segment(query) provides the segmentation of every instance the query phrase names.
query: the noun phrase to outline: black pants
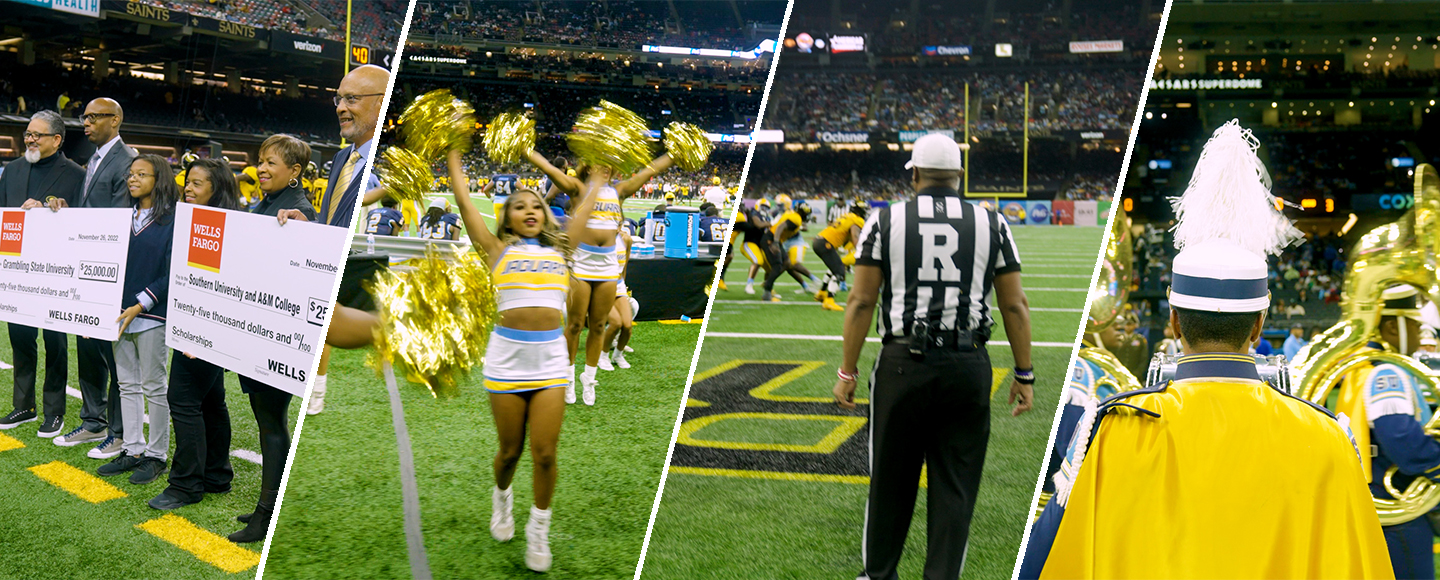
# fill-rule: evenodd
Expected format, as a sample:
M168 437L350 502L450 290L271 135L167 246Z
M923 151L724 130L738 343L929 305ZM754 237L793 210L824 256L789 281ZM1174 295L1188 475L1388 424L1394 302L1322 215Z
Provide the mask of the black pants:
M241 375L239 379L244 391L249 394L250 403L258 426L262 459L262 490L279 490L291 441L288 425L288 407L293 397L285 392Z
M118 439L123 438L123 424L121 417L118 383L112 342L77 336L76 343L80 389L82 397L82 407L81 411L82 427L91 432L103 432L108 428L110 434Z
M817 236L812 245L812 249L827 267L830 273L841 282L844 282L846 278L846 269L841 256L836 248L823 238Z
M897 568L912 518L922 464L927 469L927 554L923 577L930 580L954 580L960 577L989 437L991 369L988 353L982 348L972 352L930 350L922 361L913 360L904 344L888 344L882 350L871 381L870 413L871 477L863 541L865 570L863 578L891 580L898 577Z
M784 250L781 243L767 238L760 245L771 268L766 274L762 287L767 292L773 291L775 283L789 268L788 259L788 252Z
M184 501L201 501L207 492L220 493L230 489L233 472L228 456L232 435L230 417L225 399L224 369L198 358L192 359L177 351L172 351L168 398L174 433L175 449L172 469L169 475L168 494Z
M22 411L36 409L36 399L35 388L37 377L38 354L37 341L41 334L39 328L10 323L7 328L14 359L14 378L13 399L14 409ZM43 418L64 417L66 408L66 386L68 370L68 340L66 334L44 329L45 353L45 377L43 385Z

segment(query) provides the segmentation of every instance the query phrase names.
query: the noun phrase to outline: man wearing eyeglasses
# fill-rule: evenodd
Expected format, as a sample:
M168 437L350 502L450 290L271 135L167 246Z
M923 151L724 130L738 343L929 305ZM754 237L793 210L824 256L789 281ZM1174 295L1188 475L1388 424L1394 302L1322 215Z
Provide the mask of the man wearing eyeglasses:
M339 124L340 136L352 144L337 153L332 160L332 167L339 168L332 174L323 197L319 220L330 225L349 228L354 216L357 199L362 190L361 178L374 150L375 140L383 99L389 80L389 71L376 65L364 65L353 70L343 78L333 99ZM364 191L378 187L378 179L372 174Z
M86 454L93 459L108 459L120 453L123 431L120 419L118 382L111 341L77 336L76 343L80 389L82 398L81 425L54 441L58 446L72 446L95 443L95 447ZM87 139L98 148L86 164L83 184L75 206L89 208L129 208L131 204L127 181L131 163L136 155L119 137L119 129L123 121L123 110L117 101L102 97L90 101L81 117ZM62 201L49 202L53 210L70 205Z
M47 110L34 114L24 134L25 153L23 158L11 162L0 176L0 207L29 209L43 207L46 200L51 197L73 200L80 190L84 177L84 170L59 151L64 137L64 123L57 113ZM0 421L0 429L10 429L41 418L36 413L35 391L39 329L11 323L7 327L15 359L13 394L14 409ZM65 334L51 330L43 330L46 356L45 380L43 386L43 421L37 433L39 437L54 437L62 431L66 404L65 388L68 370L68 340Z
M362 178L366 165L372 160L378 123L390 74L386 69L373 65L364 65L353 70L343 78L333 99L339 123L340 136L352 144L337 153L330 163L332 167L339 169L332 172L321 202L319 222L350 229L361 192ZM323 351L307 412L313 415L323 411L329 355L328 344ZM298 210L284 210L277 216L281 219L306 219ZM379 191L378 178L371 174L362 191ZM373 203L377 199L366 199L365 203Z

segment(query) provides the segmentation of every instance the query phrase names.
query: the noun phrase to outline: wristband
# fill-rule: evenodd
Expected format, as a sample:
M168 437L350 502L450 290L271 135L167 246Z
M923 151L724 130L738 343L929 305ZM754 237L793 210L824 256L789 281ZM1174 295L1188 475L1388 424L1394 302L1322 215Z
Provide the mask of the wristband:
M1017 367L1013 369L1014 375L1014 380L1020 384L1029 386L1035 384L1036 378L1033 369L1022 369Z
M841 380L849 382L855 382L857 377L856 378L856 373L847 373L841 369L837 369L837 375Z

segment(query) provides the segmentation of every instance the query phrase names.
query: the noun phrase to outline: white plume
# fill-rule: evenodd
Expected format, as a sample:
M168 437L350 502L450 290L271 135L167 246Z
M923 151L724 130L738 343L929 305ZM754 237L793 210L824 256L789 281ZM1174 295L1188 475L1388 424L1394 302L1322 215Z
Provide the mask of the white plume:
M1188 245L1216 239L1228 240L1258 255L1275 254L1304 237L1275 206L1276 198L1270 193L1271 181L1266 169L1256 153L1259 143L1250 130L1240 127L1238 119L1233 119L1217 129L1203 148L1187 188L1181 196L1170 199L1178 220L1174 229L1175 247L1181 251Z

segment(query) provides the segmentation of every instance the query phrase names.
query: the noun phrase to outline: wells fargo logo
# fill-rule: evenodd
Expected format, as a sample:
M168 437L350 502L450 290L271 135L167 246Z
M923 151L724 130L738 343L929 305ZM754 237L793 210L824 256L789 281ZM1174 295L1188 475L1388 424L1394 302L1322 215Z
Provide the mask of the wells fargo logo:
M7 211L0 215L0 255L20 256L21 252L23 237L25 211Z
M191 266L216 273L220 272L224 230L226 214L222 211L196 208L193 210L187 263Z

